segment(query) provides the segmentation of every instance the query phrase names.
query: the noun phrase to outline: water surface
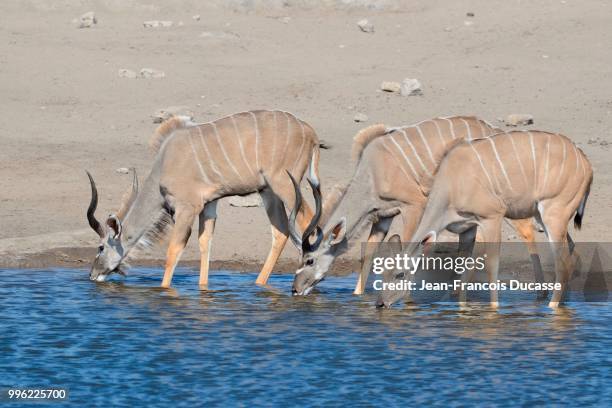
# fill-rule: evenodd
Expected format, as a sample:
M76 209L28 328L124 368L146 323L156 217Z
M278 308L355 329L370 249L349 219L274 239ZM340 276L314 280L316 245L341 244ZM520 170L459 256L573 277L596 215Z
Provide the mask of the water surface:
M173 280L174 290L160 290L161 270L134 269L126 279L119 277L105 283L91 283L83 270L0 270L0 388L44 386L68 387L70 405L81 406L121 406L130 405L165 406L238 405L340 405L349 399L354 406L439 405L451 406L560 404L574 406L606 406L612 399L612 308L609 303L572 303L556 313L536 301L502 306L497 312L476 304L462 311L457 304L437 303L380 310L373 308L374 296L355 297L351 293L356 277L330 278L321 284L318 292L306 298L289 297L292 275L273 275L269 283L276 289L263 289L254 285L256 274L211 272L210 291L198 291L196 272L179 268Z

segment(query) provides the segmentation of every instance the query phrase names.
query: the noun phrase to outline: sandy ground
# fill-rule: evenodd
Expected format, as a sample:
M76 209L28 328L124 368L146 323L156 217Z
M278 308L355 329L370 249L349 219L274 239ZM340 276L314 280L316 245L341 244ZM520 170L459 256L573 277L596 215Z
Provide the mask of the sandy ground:
M609 146L587 143L592 137L611 142L612 108L612 3L605 0L508 1L504 0L377 2L378 8L324 6L256 7L224 7L222 2L196 7L197 2L159 1L144 4L113 2L94 3L65 0L50 7L44 2L1 2L0 7L0 90L2 96L0 130L0 266L88 265L97 237L87 226L85 215L90 193L84 169L94 173L101 196L99 217L115 210L130 178L114 169L135 166L144 177L152 160L146 146L154 127L150 115L162 107L188 105L199 122L211 120L237 111L278 108L292 112L313 125L320 137L334 146L322 154L320 169L324 187L346 182L350 175L350 142L358 128L378 121L391 125L407 124L439 115L476 114L493 121L510 113L533 113L536 123L532 128L563 132L578 142L595 166L595 178L583 230L574 234L577 241L610 241L612 165ZM269 248L270 232L263 208L235 208L221 203L212 257L218 266L241 265L257 270ZM377 90L383 80L400 81L408 76L423 82L424 96L402 97ZM162 79L121 79L117 71L124 68L138 71L145 66L165 71ZM94 28L79 30L71 20L92 9L100 20ZM175 27L148 29L142 26L144 20L173 20ZM362 33L355 23L366 16L375 25L375 34ZM281 269L290 268L297 252L287 249ZM370 121L360 125L352 120L357 112L366 113ZM198 259L193 238L184 260ZM161 250L151 258L164 257ZM191 18L201 13L200 22Z

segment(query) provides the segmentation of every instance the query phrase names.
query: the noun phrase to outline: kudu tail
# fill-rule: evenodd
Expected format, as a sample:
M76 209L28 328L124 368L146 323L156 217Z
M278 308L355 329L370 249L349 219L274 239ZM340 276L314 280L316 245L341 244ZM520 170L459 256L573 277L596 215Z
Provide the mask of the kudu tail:
M590 191L591 186L593 179L592 175L586 187L585 192L581 201L574 217L574 225L577 230L580 230L582 226L582 221L584 216L585 208L588 198Z
M193 122L191 117L182 115L177 115L171 117L160 124L154 132L149 142L149 147L154 152L158 152L161 146L166 139L172 135L174 131L195 126L197 126L197 124Z

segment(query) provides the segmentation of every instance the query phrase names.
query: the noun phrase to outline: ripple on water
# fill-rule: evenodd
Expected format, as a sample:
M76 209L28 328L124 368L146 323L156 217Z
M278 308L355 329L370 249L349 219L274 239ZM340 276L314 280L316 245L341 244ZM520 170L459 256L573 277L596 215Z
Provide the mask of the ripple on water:
M321 285L320 292L305 298L290 297L290 275L273 275L270 290L254 286L255 274L211 272L211 291L201 292L197 289L197 274L181 268L174 277L174 290L158 290L160 271L134 269L127 278L104 283L90 283L84 270L0 270L0 388L19 386L62 386L70 389L70 402L79 405L130 405L147 399L149 406L231 403L243 400L262 405L328 404L345 398L365 404L396 404L408 398L416 404L544 404L599 405L610 400L612 309L608 303L575 303L554 314L540 302L503 306L497 312L476 304L462 310L455 304L427 304L380 311L373 307L373 294L355 298L351 293L354 277L329 279Z

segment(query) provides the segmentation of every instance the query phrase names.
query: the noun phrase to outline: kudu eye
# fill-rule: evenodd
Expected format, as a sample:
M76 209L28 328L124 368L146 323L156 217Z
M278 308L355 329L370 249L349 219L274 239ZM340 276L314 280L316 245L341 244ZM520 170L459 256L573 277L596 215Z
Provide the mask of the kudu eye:
M405 277L405 273L403 272L401 272L395 275L396 280L397 279L403 279Z
M104 248L103 244L102 246L101 244L98 248L98 252L103 252Z
M305 264L306 266L310 266L314 264L314 259L310 258L306 260Z

